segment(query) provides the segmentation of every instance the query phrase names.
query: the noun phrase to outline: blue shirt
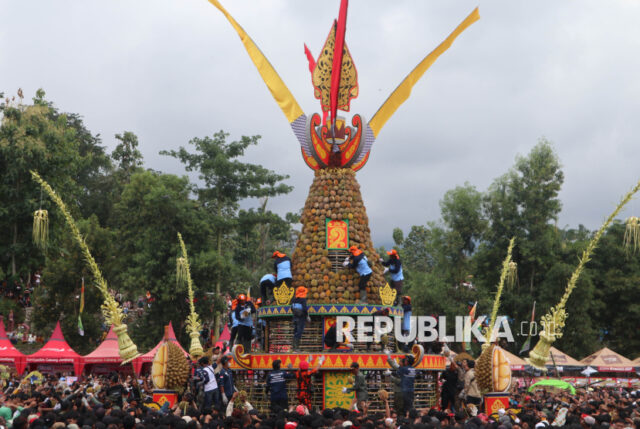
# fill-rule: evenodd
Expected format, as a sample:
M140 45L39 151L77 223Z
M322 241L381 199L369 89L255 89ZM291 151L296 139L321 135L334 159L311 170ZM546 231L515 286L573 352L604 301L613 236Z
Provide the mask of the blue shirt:
M229 369L222 368L218 375L218 381L219 385L223 387L225 396L230 400L233 395L234 391L233 376L232 371Z
M237 319L236 318L235 314L235 310L230 313L231 323L231 327L237 327L239 323Z
M266 274L260 279L260 283L267 281L268 281L275 284L276 280L276 277L272 274Z
M416 376L416 368L409 366L403 366L398 369L398 373L400 377L400 386L403 392L414 392L414 384Z
M362 252L360 255L353 257L352 255L352 260L350 266L355 269L360 276L364 276L372 273L372 271L368 264L366 256Z
M286 372L282 370L273 370L268 374L266 382L266 387L270 393L270 400L272 401L286 399L287 397L286 381L293 378L294 374Z
M277 279L279 280L288 278L292 278L291 267L291 261L289 257L285 256L284 257L276 259L274 263L274 267L277 274Z
M389 268L389 272L391 275L391 281L400 281L404 280L401 261L397 258L390 258L389 260L382 262L383 265Z
M253 327L253 319L251 314L254 310L252 304L245 304L241 306L237 305L235 312L235 317L238 321L238 325L244 326ZM242 313L247 311L248 310L250 311L246 317L242 317Z
M412 308L410 304L404 304L402 305L403 311L403 316L402 329L408 331L410 331L411 327L410 324L412 313Z

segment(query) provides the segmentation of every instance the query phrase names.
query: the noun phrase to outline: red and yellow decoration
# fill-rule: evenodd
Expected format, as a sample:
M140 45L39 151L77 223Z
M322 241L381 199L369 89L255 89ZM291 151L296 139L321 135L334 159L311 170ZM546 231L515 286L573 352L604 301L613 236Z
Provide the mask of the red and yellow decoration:
M349 248L348 225L348 220L336 220L326 219L326 235L327 239L326 246L327 249L338 249L343 250Z
M498 413L498 410L502 409L507 410L509 407L509 398L508 394L500 393L488 393L484 395L485 409L485 413L489 416Z
M279 358L282 362L282 367L286 367L290 364L297 369L302 361L310 360L312 363L324 354L318 353L309 353L268 354L264 353L245 355L236 352L236 346L234 346L234 360L231 364L231 369L271 370L273 361ZM357 362L360 366L360 370L385 370L390 368L385 354L378 353L366 354L351 354L333 353L324 355L326 359L319 369L326 370L350 370L350 366L353 362ZM443 371L446 367L445 357L441 355L425 355L421 359L416 361L415 369L426 370ZM404 354L395 354L391 357L400 360L406 355Z
M178 395L177 392L169 390L160 390L156 389L153 393L153 402L157 404L161 407L163 406L165 402L169 402L169 408L172 408L176 403L178 399Z
M413 87L441 54L445 52L462 32L480 18L477 8L438 46L421 61L405 78L378 110L369 123L365 124L360 115L355 115L352 119L353 126L346 140L340 142L340 127L336 110L350 111L350 99L358 96L357 71L345 41L348 0L341 0L339 16L333 25L317 61L313 61L313 56L305 44L305 50L310 66L315 97L320 99L323 112L330 112L331 126L329 128L317 113L308 118L274 68L246 32L224 8L218 0L209 0L216 8L222 12L238 34L246 50L272 95L287 119L301 146L301 150L304 161L312 169L316 170L324 168L337 167L349 168L357 172L367 162L371 148L384 124L408 98Z

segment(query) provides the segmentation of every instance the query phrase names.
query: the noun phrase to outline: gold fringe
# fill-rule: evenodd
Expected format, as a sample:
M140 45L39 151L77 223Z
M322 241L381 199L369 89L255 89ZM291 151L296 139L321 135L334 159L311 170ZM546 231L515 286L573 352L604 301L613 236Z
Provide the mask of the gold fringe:
M640 180L622 199L621 201L596 233L583 252L578 265L572 275L567 285L564 293L557 305L541 318L541 324L543 328L539 335L539 341L531 352L527 360L535 367L546 371L545 363L548 358L551 344L557 339L563 336L562 330L568 315L565 310L567 302L572 292L575 288L578 280L586 264L591 260L591 256L604 232L618 215L622 209L640 189Z
M640 240L640 218L635 216L629 217L626 221L626 226L623 241L626 251L635 253L639 246Z
M504 261L496 294L494 301L489 325L485 333L486 342L482 346L483 350L490 346L491 342L491 337L493 329L493 325L495 324L497 315L499 309L501 296L507 276L510 271L510 265L515 238L513 236L510 240L506 257Z
M41 209L34 212L33 227L33 242L41 249L45 250L47 245L48 239L48 229L49 222L47 209L46 211Z
M194 299L193 284L190 272L190 266L187 252L185 244L180 233L178 233L178 238L180 245L182 257L177 258L177 277L178 283L186 281L187 287L189 304L190 308L190 313L186 320L186 326L191 338L191 343L189 352L192 356L197 358L205 353L199 340L201 325L198 315L195 310Z
M506 278L508 288L512 290L513 287L517 282L518 277L517 272L517 263L512 261L510 262L509 263L509 269L507 275L507 280Z
M104 301L101 307L101 310L107 324L115 327L124 326L124 329L120 328L122 333L119 336L119 344L126 344L126 349L124 353L122 348L120 348L120 355L126 363L139 355L137 349L128 336L126 332L126 324L123 323L124 315L121 307L109 292L107 283L102 274L76 224L74 220L63 201L56 193L51 186L34 171L31 171L32 178L39 184L59 208L63 214L67 224L71 231L73 237L81 249L84 258L94 278L94 285L101 293Z

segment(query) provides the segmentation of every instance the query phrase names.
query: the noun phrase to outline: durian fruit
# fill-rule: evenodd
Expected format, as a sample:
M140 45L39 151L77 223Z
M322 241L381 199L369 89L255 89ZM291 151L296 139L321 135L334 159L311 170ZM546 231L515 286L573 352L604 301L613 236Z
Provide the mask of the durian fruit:
M483 393L490 392L503 392L509 389L511 382L511 372L509 362L503 351L499 346L493 344L483 350L476 362L475 370L478 386Z
M384 267L378 263L379 256L376 251L371 240L366 211L354 171L347 168L327 168L316 171L301 217L302 229L292 257L293 287L304 286L309 289L308 302L313 303L354 303L359 299L358 274L352 269L344 268L341 263L349 253L343 250L339 257L326 249L326 220L348 220L348 246L355 246L364 251L373 271L367 290L367 302L373 304L380 304L379 288L384 287L385 281L383 274Z
M183 352L178 346L168 340L157 351L152 362L151 374L154 386L158 389L163 389L179 391L183 391L190 372L189 365Z

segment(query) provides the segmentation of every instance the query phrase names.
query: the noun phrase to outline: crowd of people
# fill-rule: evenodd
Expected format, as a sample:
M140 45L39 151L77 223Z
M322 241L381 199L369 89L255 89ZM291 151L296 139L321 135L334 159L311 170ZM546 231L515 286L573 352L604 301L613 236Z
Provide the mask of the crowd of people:
M529 393L523 388L514 388L509 396L510 406L487 416L480 405L461 397L451 402L442 401L434 406L416 410L411 404L411 394L401 395L404 404L400 406L383 391L376 393L384 405L384 411L369 412L366 405L369 393L358 374L357 364L353 369L355 376L354 386L347 389L355 392L356 400L353 409L313 409L307 388L311 374L318 369L304 365L298 370L283 369L276 365L267 378L265 394L271 399L270 411L258 410L250 403L245 392L233 389L233 374L228 367L228 356L222 355L212 364L206 359L200 361L190 384L201 388L189 388L172 407L167 401L160 409L152 401L152 389L145 378L140 385L130 377L117 376L91 377L69 384L62 375L50 376L36 382L17 379L7 379L0 397L0 427L18 429L146 429L153 428L176 429L263 428L289 429L300 428L341 428L394 429L398 428L439 429L448 427L458 429L543 429L548 426L565 427L572 429L640 429L640 391L618 387L589 387L576 392L537 390ZM409 361L391 365L405 383L409 383L412 368ZM291 404L284 387L288 382L297 383L298 393Z

